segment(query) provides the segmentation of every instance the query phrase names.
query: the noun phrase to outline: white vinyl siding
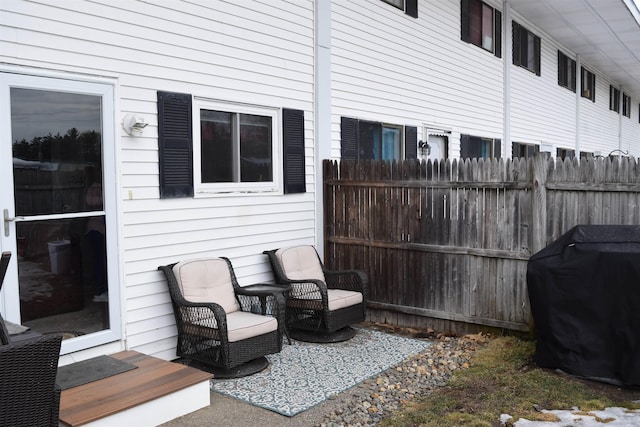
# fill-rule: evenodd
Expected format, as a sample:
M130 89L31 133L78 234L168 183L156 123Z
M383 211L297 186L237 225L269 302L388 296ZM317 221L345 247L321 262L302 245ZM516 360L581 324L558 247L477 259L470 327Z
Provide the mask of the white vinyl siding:
M117 81L116 122L120 122L126 113L135 113L150 123L141 135L129 137L118 124L120 150L115 168L120 177L120 244L124 322L127 348L167 359L175 358L176 335L172 309L165 282L157 266L192 257L226 256L231 258L241 285L272 279L268 261L261 251L295 243L315 244L316 214L314 164L314 4L312 0L252 2L191 1L187 2L114 2L109 0L62 2L5 0L0 5L0 62L14 66L34 67L80 75L108 76ZM244 197L159 199L156 91L174 91L222 101L304 110L307 193Z
M575 147L576 113L576 94L558 86L557 81L558 71L557 52L559 48L567 52L540 30L529 23L523 18L514 13L511 18L524 25L529 31L541 38L541 75L537 76L525 68L511 65L511 136L513 141L537 144L551 144L555 147ZM509 145L505 154L509 155L512 147Z
M541 39L541 76L506 61L506 51L512 49L503 30L502 59L460 39L460 0L419 2L419 19L412 19L389 12L389 8L378 0L364 0L356 2L332 2L331 64L332 78L332 158L340 158L340 118L344 116L372 121L419 126L418 140L424 140L423 129L428 127L450 131L449 156L456 157L460 155L459 134L466 134L479 137L503 139L502 157L510 157L512 141L538 145L555 153L557 148L576 149L577 109L576 94L557 85L557 54L558 48L574 60L576 56L514 10L510 17ZM580 97L580 150L605 154L621 145L630 148L635 140L634 156L640 154L637 138L640 128L637 123L621 123L607 116L609 79L584 61L583 65L596 75L596 103ZM510 141L504 141L504 67L510 67ZM502 11L502 20L506 19L502 2L487 0L487 4ZM633 120L636 106L637 100L631 99ZM511 33L511 22L507 22L506 31ZM619 126L623 135L619 139Z
M418 126L420 134L424 126L452 128L463 132L498 138L502 133L502 60L490 53L460 40L460 6L458 1L435 2L419 2L419 19L392 13L384 3L372 0L353 2L332 2L332 156L340 156L340 116L348 116L371 121ZM473 60L474 67L464 66ZM379 27L384 23L384 31Z

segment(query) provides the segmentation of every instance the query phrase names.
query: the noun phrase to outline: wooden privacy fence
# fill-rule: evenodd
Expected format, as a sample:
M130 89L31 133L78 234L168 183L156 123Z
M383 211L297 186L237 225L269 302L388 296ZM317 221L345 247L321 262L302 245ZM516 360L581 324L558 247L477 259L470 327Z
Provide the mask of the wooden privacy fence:
M640 224L640 167L633 157L558 161L539 156L534 159L452 160L432 163L413 160L392 163L384 161L340 162L325 160L323 164L324 185L325 259L329 268L356 268L365 271L370 280L369 305L374 318L376 312L394 313L415 318L427 317L457 324L461 329L470 324L525 331L529 329L529 308L526 284L526 271L528 258L575 225L582 224Z

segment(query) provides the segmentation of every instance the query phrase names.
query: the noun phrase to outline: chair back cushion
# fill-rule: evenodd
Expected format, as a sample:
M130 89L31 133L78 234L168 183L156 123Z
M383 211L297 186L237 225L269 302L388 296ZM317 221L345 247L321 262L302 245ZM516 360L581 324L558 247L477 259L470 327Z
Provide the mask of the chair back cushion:
M275 254L287 278L291 280L308 280L313 279L325 282L325 277L316 251L313 246L296 246L278 249Z
M172 268L183 296L188 302L207 303L213 302L222 306L226 313L231 313L241 309L236 298L228 265L225 260L218 258L208 258L206 259L198 259L183 261L178 263Z

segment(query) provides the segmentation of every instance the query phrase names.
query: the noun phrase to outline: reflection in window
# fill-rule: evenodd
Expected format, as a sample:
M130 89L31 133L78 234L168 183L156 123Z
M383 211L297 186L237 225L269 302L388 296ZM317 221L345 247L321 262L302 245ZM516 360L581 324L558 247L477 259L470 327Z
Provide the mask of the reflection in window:
M595 75L581 66L581 96L585 98L589 99L593 102L595 102Z
M272 117L202 109L200 113L201 151L201 179L203 183L246 182L273 182L273 142Z
M461 0L461 39L466 42L473 44L493 53L496 57L501 57L501 12L493 8L480 0Z
M559 85L575 92L576 88L576 61L570 58L558 49L558 85Z
M43 214L80 212L92 210L86 206L84 196L89 186L96 180L102 185L102 175L101 98L97 96L30 89L11 88L11 125L16 215L22 216Z
M512 24L513 44L513 64L524 68L541 76L541 39L537 36L513 20Z

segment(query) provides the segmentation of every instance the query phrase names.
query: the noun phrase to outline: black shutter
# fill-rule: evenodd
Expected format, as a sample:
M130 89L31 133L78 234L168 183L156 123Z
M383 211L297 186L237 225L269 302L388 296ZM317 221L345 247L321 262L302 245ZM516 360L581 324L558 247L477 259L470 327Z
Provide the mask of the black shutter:
M501 158L501 139L494 139L493 153L493 157L497 158Z
M575 93L576 91L576 81L577 83L576 76L576 61L574 60L570 60L570 68L569 72L571 73L571 88Z
M494 55L499 58L503 57L501 54L502 46L502 13L495 8L494 15Z
M405 13L414 18L418 18L418 0L406 0L405 3Z
M471 147L470 135L462 134L460 136L460 140L461 154L460 156L463 160L467 158L472 158Z
M192 103L190 94L165 92L157 91L158 126L159 178L160 198L192 197L194 193L193 187L192 124Z
M359 120L358 123L358 148L357 160L382 160L382 124L378 122Z
M358 119L343 117L341 117L341 160L358 160Z
M540 37L536 36L534 36L534 50L535 60L534 58L535 64L535 72L537 76L541 76L541 41Z
M405 159L417 159L417 127L405 126Z
M512 60L513 64L518 66L521 65L520 58L520 53L521 33L519 24L514 21L512 23Z
M566 75L568 66L567 61L564 56L564 53L563 55L559 49L557 52L557 54L558 84L562 86L565 82L563 81L566 79ZM570 83L566 82L567 86Z
M466 42L471 42L470 31L470 0L461 0L460 5L461 3L461 39Z
M299 193L306 192L305 171L304 120L304 111L300 110L287 109L283 109L283 142L284 182L284 194Z

